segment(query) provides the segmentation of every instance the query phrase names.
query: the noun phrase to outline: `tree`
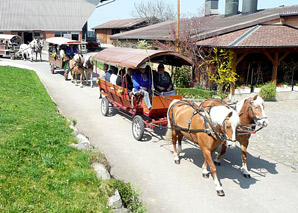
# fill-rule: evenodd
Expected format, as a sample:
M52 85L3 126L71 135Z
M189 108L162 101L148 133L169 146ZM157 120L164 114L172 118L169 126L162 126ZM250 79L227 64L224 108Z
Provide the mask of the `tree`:
M180 22L180 35L178 39L176 36L176 23L173 24L169 33L171 38L166 42L162 42L156 41L155 44L157 46L161 49L176 51L178 48L178 52L192 59L194 64L194 68L192 75L192 83L195 83L197 81L204 82L203 88L207 88L208 73L205 67L199 66L204 62L210 58L212 50L211 48L204 48L198 47L197 43L197 38L200 34L206 28L213 17L190 17L188 18L182 18Z
M167 4L165 0L154 0L150 1L146 1L148 2L143 1L139 3L134 3L135 10L132 12L132 16L142 18L144 18L149 24L153 24L159 22L163 22L169 20L173 20L176 18L176 14L173 5L172 5L168 3Z

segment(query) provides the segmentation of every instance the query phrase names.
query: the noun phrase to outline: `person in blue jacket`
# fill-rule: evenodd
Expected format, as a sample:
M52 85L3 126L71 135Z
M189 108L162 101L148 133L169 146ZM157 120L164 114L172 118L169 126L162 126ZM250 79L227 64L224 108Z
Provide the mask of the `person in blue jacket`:
M152 84L152 80L149 75L149 73L146 73L145 67L146 69L146 64L142 64L137 72L133 74L132 80L133 82L133 91L139 93L143 93L144 95L144 100L149 110L153 107L152 106L150 100L151 88Z

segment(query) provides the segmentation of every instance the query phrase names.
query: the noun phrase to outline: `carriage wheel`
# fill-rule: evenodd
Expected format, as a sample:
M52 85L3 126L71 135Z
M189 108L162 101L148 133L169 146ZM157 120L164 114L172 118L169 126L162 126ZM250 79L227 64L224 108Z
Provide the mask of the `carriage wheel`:
M15 59L15 55L14 54L10 54L10 59L13 60Z
M54 67L55 66L51 65L51 73L54 74L55 70L54 72Z
M102 115L107 116L109 112L109 100L108 102L107 98L103 97L105 98L102 98L101 105L101 109Z
M132 131L133 135L136 140L141 141L144 133L145 127L144 122L141 116L138 115L134 117L132 123Z

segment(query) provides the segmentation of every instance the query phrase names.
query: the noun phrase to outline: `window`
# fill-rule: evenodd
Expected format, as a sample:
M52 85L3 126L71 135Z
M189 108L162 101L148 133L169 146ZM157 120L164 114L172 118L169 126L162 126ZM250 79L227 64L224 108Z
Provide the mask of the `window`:
M67 33L67 32L55 32L55 37L63 37L65 33L66 35Z
M79 34L72 34L72 40L77 40L78 42L79 38Z
M40 37L40 32L34 32L34 37Z

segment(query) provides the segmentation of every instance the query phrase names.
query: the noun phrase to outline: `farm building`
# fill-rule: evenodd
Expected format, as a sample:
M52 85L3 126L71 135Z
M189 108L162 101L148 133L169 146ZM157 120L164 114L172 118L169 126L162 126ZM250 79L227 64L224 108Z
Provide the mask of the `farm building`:
M0 0L0 34L12 34L21 36L24 43L28 43L35 37L39 37L44 39L52 37L59 37L64 36L74 40L82 40L82 30L88 19L99 2L99 0L20 0Z
M233 4L229 4L231 1L226 0L226 14L222 15L217 15L218 1L208 0L206 2L206 12L207 16L195 18L195 25L192 21L190 32L194 32L191 36L196 40L199 47L213 48L215 47L233 51L235 54L235 68L239 77L240 75L238 84L248 84L253 85L262 84L268 81L272 80L278 83L283 83L294 86L298 82L298 5L288 6L282 6L275 8L257 10L256 6L257 0L250 0L244 2L251 2L251 5L243 4L242 14L238 12L238 6L234 4L240 1L234 0ZM110 37L114 42L126 46L131 46L141 40L145 40L149 42L153 42L157 40L164 43L175 40L172 34L176 26L176 21L169 21L114 35ZM181 35L185 31L189 30L190 24L189 20L181 20Z
M110 36L119 33L125 32L131 30L140 28L148 25L145 19L141 18L134 18L132 19L113 20L102 24L101 24L91 29L95 30L96 34L97 40L99 40L101 44L111 44Z

